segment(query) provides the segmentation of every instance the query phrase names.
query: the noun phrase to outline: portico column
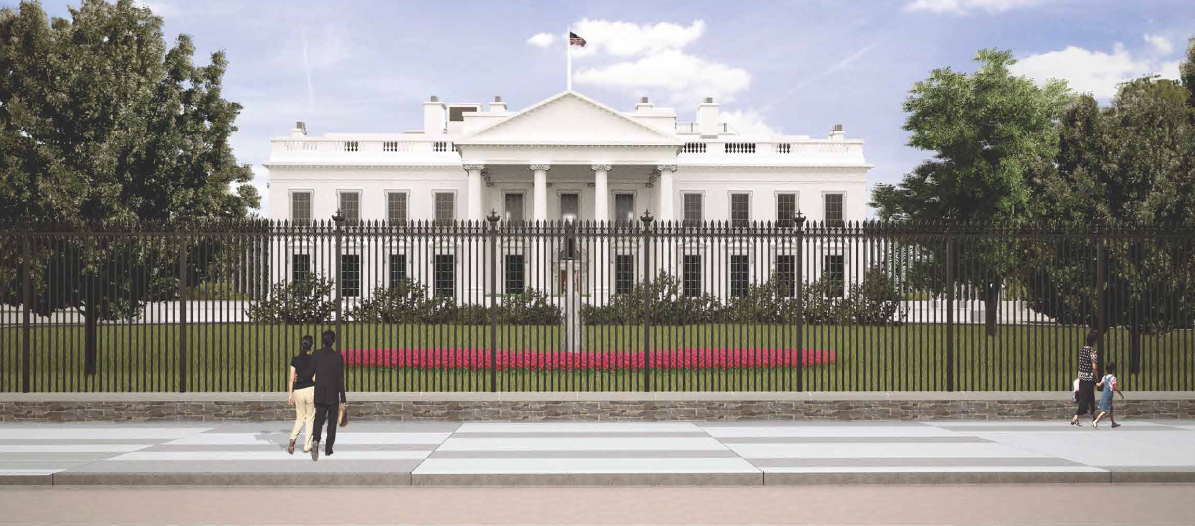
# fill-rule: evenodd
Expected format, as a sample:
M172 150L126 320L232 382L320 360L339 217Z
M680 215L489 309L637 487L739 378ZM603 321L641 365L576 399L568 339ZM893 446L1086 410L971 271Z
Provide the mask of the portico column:
M660 174L659 178L658 195L658 208L659 212L655 219L658 221L674 221L673 173L677 170L677 165L673 164L668 165L659 165L657 168Z
M529 168L533 171L534 177L533 202L533 219L536 221L545 221L548 219L547 208L547 182L546 177L547 171L551 169L549 164L532 164Z
M481 174L484 169L484 164L464 164L463 167L468 173L467 204L466 211L468 220L474 222L479 222L483 219L484 215L482 203L482 176Z
M594 219L598 222L605 222L609 220L608 198L608 172L611 168L611 164L594 164L591 167L594 172L595 184L594 207Z

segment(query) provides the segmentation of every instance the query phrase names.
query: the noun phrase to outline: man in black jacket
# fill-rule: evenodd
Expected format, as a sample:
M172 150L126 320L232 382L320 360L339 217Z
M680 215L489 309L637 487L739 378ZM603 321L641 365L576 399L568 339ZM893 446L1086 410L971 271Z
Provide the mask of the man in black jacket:
M336 333L329 330L322 333L321 342L323 346L311 355L310 367L315 383L314 399L315 411L315 426L311 454L313 461L319 458L319 444L322 434L324 423L328 422L327 440L325 446L325 454L331 457L336 436L339 412L339 405L346 402L344 383L344 363L341 354L331 346L336 342Z

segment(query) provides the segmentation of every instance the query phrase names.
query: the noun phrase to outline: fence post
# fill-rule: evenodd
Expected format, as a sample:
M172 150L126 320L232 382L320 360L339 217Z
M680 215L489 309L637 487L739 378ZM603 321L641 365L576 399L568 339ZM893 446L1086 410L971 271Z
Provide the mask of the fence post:
M1105 334L1107 330L1107 285L1106 281L1107 267L1107 235L1101 228L1097 236L1097 282L1096 286L1097 296L1097 317L1094 327L1099 336L1097 340L1095 349L1097 358L1096 362L1097 368L1095 372L1097 378L1102 376L1103 366L1105 362L1104 349Z
M652 277L650 256L651 250L651 228L654 218L647 209L641 219L643 226L643 288L644 292L643 309L643 358L644 392L652 391L650 378L651 374L650 361L651 337L651 285Z
M497 224L500 216L492 209L490 214L486 218L489 224L490 256L490 281L490 360L491 364L490 371L491 392L496 392L498 380L497 345L497 316L498 312L497 301L498 294L497 275L497 260L499 250L497 232Z
M803 344L803 327L804 323L803 298L803 243L804 235L803 226L806 219L798 209L794 217L794 225L796 229L797 245L795 267L794 271L797 321L796 321L797 361L797 380L796 391L804 391L803 378L803 363L805 355Z
M21 380L22 392L27 393L31 391L31 315L32 293L31 266L31 246L30 233L26 232L21 235L22 243L22 350L22 361Z
M954 225L950 224L947 228L946 251L946 293L947 297L946 330L946 385L947 391L954 391L955 387L954 356L954 328L955 262L955 244Z
M343 301L342 290L343 286L342 271L342 228L344 217L339 207L336 212L332 217L334 224L334 280L336 293L335 294L335 316L336 350L340 350L342 346L342 339Z
M178 311L179 333L179 393L185 393L187 389L188 335L188 314L187 310L188 300L187 241L185 233L179 233L179 251L178 256L179 302Z

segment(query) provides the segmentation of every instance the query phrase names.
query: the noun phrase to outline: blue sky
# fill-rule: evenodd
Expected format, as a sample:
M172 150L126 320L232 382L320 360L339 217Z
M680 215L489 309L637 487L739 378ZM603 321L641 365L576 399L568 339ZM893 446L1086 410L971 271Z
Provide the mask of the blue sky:
M270 138L287 134L296 119L307 121L309 132L394 132L422 127L422 101L432 94L452 102L485 102L500 94L514 111L565 89L565 55L560 36L568 26L591 42L581 56L574 56L574 88L619 109L631 109L641 94L676 108L681 121L691 120L700 96L715 95L739 129L769 129L797 135L824 136L834 124L843 123L848 137L865 139L865 155L874 166L868 183L896 182L928 154L907 147L901 105L911 85L939 66L970 70L975 50L988 47L1011 49L1022 62L1021 73L1043 79L1049 75L1070 80L1075 88L1107 99L1121 78L1153 73L1174 77L1189 36L1195 36L1195 10L1189 1L904 0L884 1L641 1L629 2L300 0L144 0L164 21L168 39L185 32L193 37L203 64L212 50L225 49L231 64L225 77L226 97L245 105L232 143L240 161L255 164L256 184L264 191ZM63 16L78 1L43 0L50 15ZM16 5L18 0L0 0L0 6Z

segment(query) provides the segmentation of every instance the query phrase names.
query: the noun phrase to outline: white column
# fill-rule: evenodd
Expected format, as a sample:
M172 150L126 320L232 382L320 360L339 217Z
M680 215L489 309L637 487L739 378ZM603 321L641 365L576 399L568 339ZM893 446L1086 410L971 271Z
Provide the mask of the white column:
M468 173L467 206L466 211L468 220L476 222L482 221L484 217L482 191L483 193L482 177L481 173L484 168L484 164L464 164L463 167Z
M530 167L534 174L533 207L534 221L545 221L548 219L547 214L547 172L550 168L550 164L532 164Z
M671 221L675 219L674 215L673 174L677 169L677 165L672 164L670 165L659 165L657 168L660 174L657 197L658 201L658 213L656 216L656 221Z
M594 172L595 181L594 208L594 220L600 222L604 222L609 220L609 212L608 199L609 195L608 186L608 173L611 168L611 164L594 164L591 167Z

